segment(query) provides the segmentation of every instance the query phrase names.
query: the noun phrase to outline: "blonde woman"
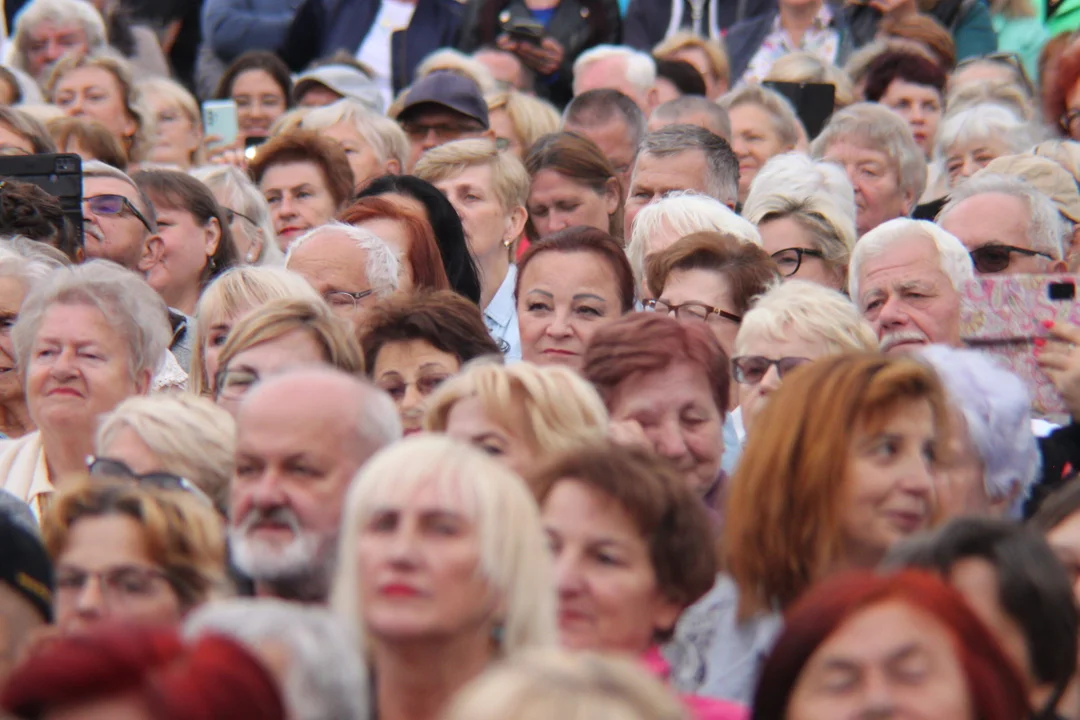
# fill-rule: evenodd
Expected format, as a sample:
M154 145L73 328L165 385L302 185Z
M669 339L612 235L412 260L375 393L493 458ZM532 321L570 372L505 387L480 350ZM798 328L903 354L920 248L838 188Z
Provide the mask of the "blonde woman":
M701 74L706 84L706 97L710 100L715 100L728 91L730 86L730 67L727 54L720 39L706 39L690 31L680 31L673 34L655 46L652 53L655 58L663 60L681 60L694 66Z
M486 95L486 100L488 105L490 126L500 144L505 144L504 150L508 150L523 162L536 141L541 137L558 131L561 124L561 118L557 110L549 102L515 91L509 91Z
M170 79L158 77L141 81L136 86L154 117L156 131L148 160L154 163L172 166L180 170L188 170L205 162L203 143L203 132L200 108L197 100L180 84Z
M424 430L438 432L468 443L495 457L512 470L522 474L542 458L602 438L607 434L608 414L597 391L570 368L559 366L536 366L526 363L503 366L481 361L467 366L461 374L447 381L432 395L424 420Z
M376 114L357 101L345 99L323 107L308 110L300 122L300 129L315 131L340 143L345 150L353 172L356 190L360 191L373 179L382 175L401 173L406 164L410 149L408 139L398 123L384 116Z
M429 720L439 717L456 693L499 659L512 658L524 649L554 647L556 635L555 594L550 557L535 501L521 478L482 453L447 437L421 436L405 439L374 456L356 477L346 499L331 607L353 631L373 677L371 717Z
M825 62L817 55L807 52L794 52L777 59L772 65L766 78L766 82L822 83L834 85L835 91L834 108L841 109L856 102L853 85L850 78L845 71L830 63Z

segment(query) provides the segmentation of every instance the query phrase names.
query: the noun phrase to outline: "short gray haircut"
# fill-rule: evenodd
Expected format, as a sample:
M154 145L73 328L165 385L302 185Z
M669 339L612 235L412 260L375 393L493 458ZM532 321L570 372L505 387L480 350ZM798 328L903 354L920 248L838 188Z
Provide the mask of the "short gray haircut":
M625 62L624 78L642 94L648 93L655 85L657 74L656 64L652 56L644 52L625 46L606 44L601 44L595 46L579 55L572 66L572 77L578 77L586 66L598 61L613 58L622 58Z
M329 105L311 109L305 114L300 123L302 129L320 131L342 122L350 124L371 148L380 163L385 163L390 159L396 159L401 168L405 168L410 151L409 141L400 125L386 116L375 113L358 101L347 99L343 99Z
M880 225L862 236L856 244L849 266L849 295L858 307L862 308L858 285L859 273L862 264L868 259L882 255L894 246L906 244L914 236L926 237L933 242L938 252L940 267L957 292L962 292L965 283L974 279L974 265L969 253L960 240L937 225L928 221L905 218L896 218Z
M400 283L399 276L401 265L398 255L390 245L370 231L338 221L332 221L309 231L295 241L289 248L284 265L288 270L290 261L304 245L313 239L328 233L340 233L353 241L358 248L367 252L367 261L366 270L369 282L375 291L375 295L381 297L389 296L397 291Z
M259 265L282 265L283 255L278 244L271 217L271 212L263 194L253 182L248 175L233 165L209 165L191 170L191 175L205 184L219 200L219 204L249 218L262 239L262 252L255 262Z
M194 611L183 623L184 638L193 639L210 633L229 636L256 650L266 643L283 645L288 651L290 663L282 685L283 698L290 717L296 720L368 720L367 666L357 649L358 645L348 630L329 610L270 598L236 598L212 602Z
M780 93L760 85L748 85L729 92L718 99L717 104L729 113L735 108L744 105L755 105L764 110L771 117L774 129L783 145L793 148L805 134L802 124L790 102Z
M938 132L935 151L940 161L944 161L950 149L956 145L992 140L1005 143L1006 148L1005 155L1017 154L1028 150L1036 141L1036 135L1031 124L1018 117L1015 113L1000 104L990 103L982 103L969 108L947 114L941 124Z
M588 128L596 127L617 120L625 124L628 130L628 136L635 151L647 132L647 120L643 112L633 100L617 90L604 88L591 90L574 97L565 109L562 120L564 129L572 131L574 126Z
M1039 449L1031 427L1032 413L1030 397L1023 381L982 353L974 350L935 345L919 351L920 357L934 368L941 379L952 404L964 417L969 438L984 467L984 484L987 496L992 500L1001 500L1015 492L1016 496L1010 508L1010 517L1020 520L1022 506L1037 478L1041 464Z
M706 164L706 191L708 195L728 205L734 205L738 197L738 160L729 143L721 137L705 129L695 125L680 124L666 126L646 135L639 148L638 157L647 154L660 158L679 154L684 152L697 151L704 153Z
M63 262L45 249L54 250L49 246L19 235L7 237L0 237L0 277L10 277L18 279L28 291L49 276L53 272L71 264Z
M951 192L948 203L942 208L937 217L937 222L941 223L959 204L975 196L986 194L1002 194L1017 198L1023 202L1028 211L1028 218L1026 234L1033 250L1049 254L1053 260L1063 260L1065 253L1065 236L1070 230L1052 201L1022 178L1012 175L980 171L962 183Z
M896 171L900 189L913 197L913 206L922 195L926 184L926 163L924 153L916 143L908 125L897 113L877 103L860 102L852 105L834 114L810 147L811 157L822 159L833 144L842 141L850 141L885 154Z
M703 97L691 95L683 95L659 105L653 112L653 117L666 122L679 123L681 119L689 115L700 114L706 116L712 132L726 139L731 137L732 131L730 118L727 111L716 103Z
M151 227L148 233L156 233L158 229L156 219L156 212L152 202L149 197L132 179L129 175L114 167L97 160L90 160L82 164L84 182L86 178L103 177L115 179L127 183L134 189L136 203Z
M31 351L46 312L55 305L81 305L96 308L104 315L110 325L118 330L127 343L129 369L133 378L146 371L153 375L163 361L172 336L167 307L158 293L134 273L106 260L92 260L83 264L55 271L33 288L24 301L12 333L20 373L25 377L30 361Z
M92 3L81 0L34 0L22 8L14 18L12 65L19 70L28 72L27 57L29 51L30 31L43 21L50 21L62 25L70 25L76 23L82 27L87 39L87 55L94 55L107 47L107 33L105 24L103 19Z

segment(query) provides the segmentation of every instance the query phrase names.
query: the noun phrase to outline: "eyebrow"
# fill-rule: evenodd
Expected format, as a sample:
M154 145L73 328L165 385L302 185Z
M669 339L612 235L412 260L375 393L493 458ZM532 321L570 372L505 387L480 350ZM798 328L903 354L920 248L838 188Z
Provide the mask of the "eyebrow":
M549 298L554 298L554 296L551 292L543 290L538 289L530 290L528 294L539 294Z
M594 299L601 302L606 302L606 299L601 296L595 294L589 293L580 293L573 296L573 300L590 299Z

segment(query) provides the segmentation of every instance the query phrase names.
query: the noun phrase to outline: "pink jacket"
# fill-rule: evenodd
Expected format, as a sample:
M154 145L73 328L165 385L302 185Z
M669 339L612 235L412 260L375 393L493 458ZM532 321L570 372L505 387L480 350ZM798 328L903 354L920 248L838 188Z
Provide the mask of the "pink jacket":
M731 702L695 695L680 694L680 698L684 704L691 712L693 720L748 720L749 712L742 706ZM658 648L654 645L642 656L642 660L647 668L654 676L667 683L670 672L670 667Z

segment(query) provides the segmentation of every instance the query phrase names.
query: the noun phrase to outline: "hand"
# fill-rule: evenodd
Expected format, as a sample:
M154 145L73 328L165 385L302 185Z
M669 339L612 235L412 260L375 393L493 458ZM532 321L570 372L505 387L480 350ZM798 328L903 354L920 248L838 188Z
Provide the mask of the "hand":
M550 37L545 37L539 46L528 43L518 42L514 51L526 65L541 75L550 75L558 70L565 56L565 51L559 42Z
M1065 402L1071 416L1075 419L1080 419L1080 328L1067 323L1055 323L1048 321L1045 324L1051 336L1060 342L1048 342L1042 338L1036 339L1036 359L1039 366L1052 381Z
M242 170L247 171L247 161L243 139L238 139L233 144L223 145L219 136L208 136L203 140L208 164L223 164L232 165Z

